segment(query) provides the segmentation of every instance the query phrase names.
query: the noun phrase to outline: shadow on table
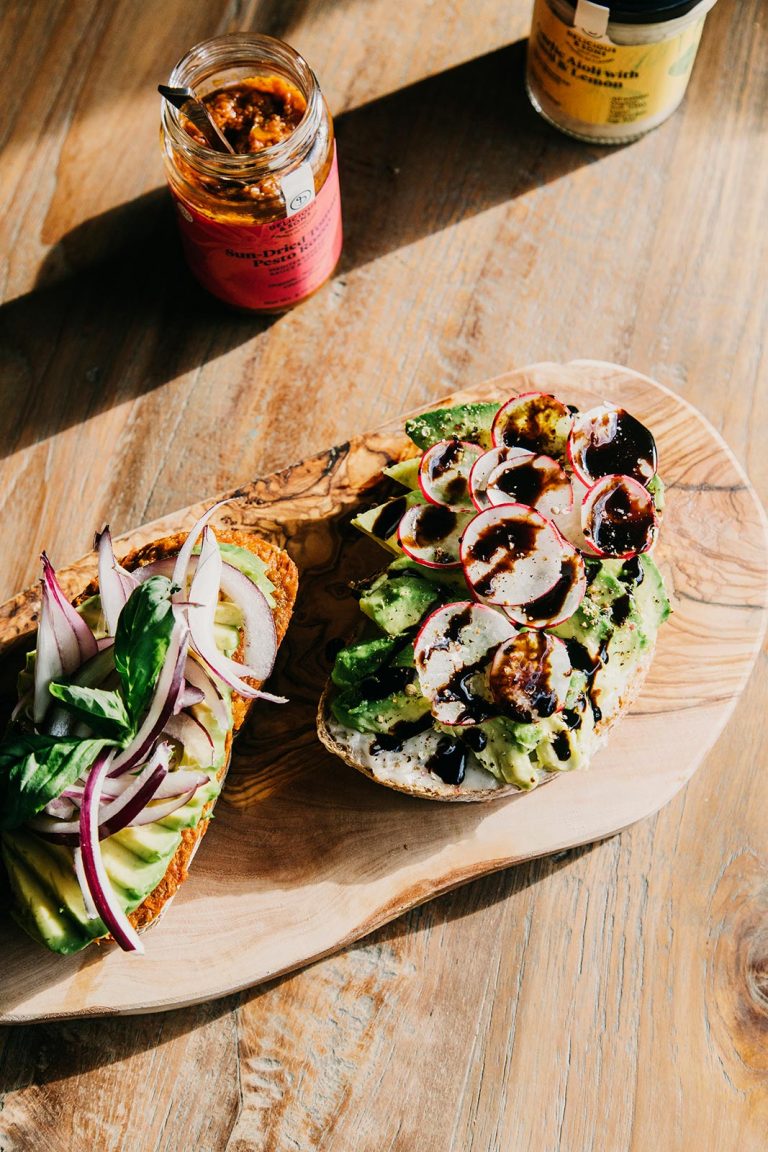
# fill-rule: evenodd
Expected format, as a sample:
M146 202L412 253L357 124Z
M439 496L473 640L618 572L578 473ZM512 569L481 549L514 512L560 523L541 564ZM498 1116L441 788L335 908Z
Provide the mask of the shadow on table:
M262 335L281 318L238 314L215 301L193 282L183 263L167 191L158 189L76 226L52 249L40 271L37 290L0 308L0 336L6 348L0 396L0 454L8 455L156 388ZM599 158L605 150L569 141L548 128L530 107L523 89L524 42L517 43L429 78L338 117L346 240L337 279L376 259L556 179Z

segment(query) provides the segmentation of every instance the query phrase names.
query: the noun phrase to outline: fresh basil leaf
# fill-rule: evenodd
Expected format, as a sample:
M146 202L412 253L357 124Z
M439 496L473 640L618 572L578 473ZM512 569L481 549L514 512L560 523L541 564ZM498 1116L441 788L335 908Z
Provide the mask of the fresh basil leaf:
M57 683L53 682L49 687L50 694L63 703L87 723L96 734L120 741L128 739L134 734L135 730L119 692L102 689Z
M114 651L115 665L121 680L122 695L132 722L137 725L148 708L157 679L165 661L174 625L174 619L170 598L173 586L167 576L153 576L134 590L121 611L115 637Z
M29 732L0 744L0 830L10 830L23 824L79 778L92 764L101 750L114 742L103 739L81 740L60 738Z

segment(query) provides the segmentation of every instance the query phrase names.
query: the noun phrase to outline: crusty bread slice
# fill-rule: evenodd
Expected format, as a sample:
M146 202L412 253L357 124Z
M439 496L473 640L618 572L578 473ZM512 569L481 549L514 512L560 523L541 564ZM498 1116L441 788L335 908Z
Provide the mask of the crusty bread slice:
M249 531L215 528L215 536L220 542L234 544L249 550L266 564L266 574L274 587L275 606L273 610L278 641L282 642L291 617L298 589L298 574L295 564L283 550ZM182 831L182 840L160 883L129 916L130 922L141 931L156 921L186 878L191 860L207 830L214 801L207 803L197 826ZM176 556L186 538L186 533L180 533L153 542L124 556L119 562L129 571L158 560ZM233 739L247 718L254 701L235 693L232 699L233 727L227 738L225 763L217 775L222 782L229 767ZM98 591L98 583L92 582L77 599L78 603ZM242 658L242 643L233 657L237 660ZM260 682L247 678L257 688Z
M425 799L445 801L479 802L496 800L520 792L518 786L498 780L488 771L476 774L472 782L466 779L459 785L447 784L420 763L404 765L405 756L397 752L379 751L375 757L376 771L362 759L355 746L361 736L335 721L330 710L332 686L329 680L320 699L317 720L318 736L325 747L347 764L376 782L392 789ZM611 729L632 704L641 690L653 657L653 647L649 645L627 679L614 711L603 715L592 734L590 757L604 744ZM538 787L557 778L562 773L550 772L539 782ZM403 779L404 769L408 779Z

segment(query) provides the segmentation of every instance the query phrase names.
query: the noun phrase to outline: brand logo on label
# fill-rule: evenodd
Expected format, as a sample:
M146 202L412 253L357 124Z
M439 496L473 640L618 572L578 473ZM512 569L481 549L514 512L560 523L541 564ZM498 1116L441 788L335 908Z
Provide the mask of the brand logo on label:
M312 199L313 195L312 190L307 189L292 197L289 203L289 207L292 212L297 212Z

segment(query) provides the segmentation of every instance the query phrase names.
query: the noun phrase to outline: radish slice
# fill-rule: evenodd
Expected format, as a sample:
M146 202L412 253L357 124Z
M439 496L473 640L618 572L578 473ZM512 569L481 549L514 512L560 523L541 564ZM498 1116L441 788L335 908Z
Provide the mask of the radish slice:
M551 590L526 605L504 608L506 614L515 624L530 628L553 628L567 620L576 612L586 593L587 583L584 560L577 550L569 547L561 563L560 577Z
M431 568L455 568L460 566L460 541L462 533L473 518L473 512L459 512L444 506L422 504L413 506L405 512L399 524L398 535L400 546L407 555L419 563Z
M490 685L493 699L502 711L520 722L529 723L547 718L564 707L572 672L572 668L565 642L543 631L521 631L498 647L495 653L490 671Z
M604 404L575 416L568 442L568 455L574 470L587 486L607 475L628 475L645 485L653 478L657 467L657 451L653 435L642 423L623 409L608 404Z
M581 552L593 556L597 554L591 544L584 535L582 527L582 508L583 502L589 490L577 476L573 475L570 479L572 492L572 503L570 508L554 513L551 518L556 527L563 537Z
M492 439L495 446L518 446L538 454L544 454L563 461L566 457L567 441L573 417L564 404L549 394L538 392L529 392L513 398L498 411L492 426Z
M630 557L647 551L653 546L658 530L658 521L652 496L646 488L635 479L622 475L610 475L602 478L590 489L582 506L582 525L585 537L593 546L599 555L620 558Z
M565 544L554 525L534 509L520 504L508 504L487 509L474 517L464 533L461 544L461 557L467 581L480 598L493 604L506 605L526 604L548 592L559 581Z
M476 444L455 439L438 441L423 454L419 468L419 485L427 501L433 504L450 506L465 505L470 503L468 479L473 464L482 453L482 448Z
M466 601L451 604L435 611L426 620L419 633L414 646L414 657L422 693L431 703L431 714L442 723L449 725L471 725L480 723L494 714L488 676L492 656L497 647L516 633L516 629L504 615L488 606Z
M35 661L33 718L36 725L41 723L51 702L49 687L53 681L72 673L82 664L96 654L98 649L96 640L88 625L65 597L47 555L43 552L42 600Z
M524 448L503 446L490 449L480 455L472 466L469 477L469 487L471 499L478 510L491 506L491 502L486 493L487 481L492 472L504 462L519 459L531 459L536 454Z
M136 579L116 562L108 524L102 532L96 534L94 546L98 551L98 572L100 601L107 631L111 636L115 635L119 616L131 593L138 583Z
M568 476L556 460L544 455L528 455L501 462L489 475L486 482L486 495L491 505L496 506L512 502L530 506L550 518L571 508L573 501L573 493Z
M90 770L84 792L79 825L83 872L89 897L109 932L123 950L143 953L144 949L135 929L122 909L113 890L102 859L99 842L99 829L98 820L101 790L112 763L111 753L100 755Z

